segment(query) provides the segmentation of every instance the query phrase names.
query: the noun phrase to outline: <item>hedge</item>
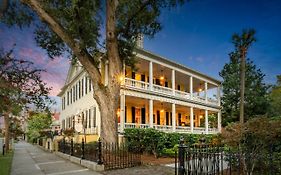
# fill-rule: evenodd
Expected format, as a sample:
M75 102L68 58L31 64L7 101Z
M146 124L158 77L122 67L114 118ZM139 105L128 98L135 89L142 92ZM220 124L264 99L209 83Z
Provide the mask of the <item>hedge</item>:
M138 153L143 153L154 154L156 157L161 156L169 156L174 155L175 151L177 150L177 146L182 135L183 139L184 137L185 144L190 144L190 145L194 144L199 143L200 138L204 137L205 139L205 143L208 144L217 144L219 140L219 136L217 135L190 134L171 133L167 133L156 130L151 128L145 129L134 128L132 129L125 129L125 133L124 134L126 142L126 144L130 150L131 151Z

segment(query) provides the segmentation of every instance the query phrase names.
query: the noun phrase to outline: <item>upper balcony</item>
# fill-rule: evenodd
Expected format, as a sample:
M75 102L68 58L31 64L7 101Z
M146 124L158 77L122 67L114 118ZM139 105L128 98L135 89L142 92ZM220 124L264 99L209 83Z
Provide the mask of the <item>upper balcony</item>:
M140 90L155 94L168 96L174 98L196 102L208 105L220 106L220 88L219 83L217 83L210 81L204 77L201 78L200 76L190 72L181 71L180 69L171 67L167 67L158 62L156 63L142 59L139 59L135 69L133 69L127 66L124 71L125 77L122 83L122 87L134 90Z

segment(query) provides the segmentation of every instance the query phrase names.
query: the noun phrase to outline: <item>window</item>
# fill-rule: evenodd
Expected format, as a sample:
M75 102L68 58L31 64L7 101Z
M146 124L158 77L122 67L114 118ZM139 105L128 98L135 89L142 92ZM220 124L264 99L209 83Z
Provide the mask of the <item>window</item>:
M96 127L96 107L94 107L93 110L93 127Z
M92 81L89 77L89 93L92 89Z
M64 109L63 105L64 101L63 97L61 100L61 109L63 110Z
M62 128L64 131L65 127L65 120L62 120Z
M91 128L91 116L92 118L91 113L91 109L88 110L89 118L89 128Z
M72 91L73 91L71 87L70 94L70 104L72 104Z
M74 84L73 89L73 102L75 102L75 100L76 88Z
M88 111L86 109L85 114L86 112L85 125L84 124L85 128L88 128Z
M87 92L88 90L88 77L85 77L85 94L89 93Z
M67 91L67 105L69 105L69 91Z
M81 97L83 97L84 93L84 79L82 79L81 82L82 85L81 90Z
M77 102L78 98L78 83L76 83L76 98L75 96Z
M81 97L81 81L79 79L78 88L79 100Z

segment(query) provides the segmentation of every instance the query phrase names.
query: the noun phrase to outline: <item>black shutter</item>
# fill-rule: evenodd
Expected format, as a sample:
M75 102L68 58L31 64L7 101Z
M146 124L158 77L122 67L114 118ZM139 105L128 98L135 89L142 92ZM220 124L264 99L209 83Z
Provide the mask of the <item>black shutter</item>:
M125 124L127 121L127 106L125 106Z
M180 90L180 85L178 85L177 88L177 90Z
M132 79L135 79L135 72L132 72Z
M156 79L156 85L160 85L160 80L158 79Z
M160 111L157 111L157 125L160 125Z
M180 127L181 125L181 113L178 113L178 123Z
M144 124L145 124L145 108L141 108L141 123Z
M130 108L132 109L132 123L135 123L135 107Z
M172 116L172 112L170 112L170 122L172 126L172 119L173 121Z
M145 75L143 73L141 76L141 81L145 82Z
M165 87L168 87L168 83L169 82L165 81Z

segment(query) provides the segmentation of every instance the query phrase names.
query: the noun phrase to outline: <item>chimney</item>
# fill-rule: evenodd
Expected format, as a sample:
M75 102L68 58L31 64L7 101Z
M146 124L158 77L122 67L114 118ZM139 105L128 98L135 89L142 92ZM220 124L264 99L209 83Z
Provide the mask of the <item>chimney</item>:
M137 47L142 48L143 48L143 41L144 43L143 38L144 38L143 34L139 33L137 36L137 39L136 43Z

